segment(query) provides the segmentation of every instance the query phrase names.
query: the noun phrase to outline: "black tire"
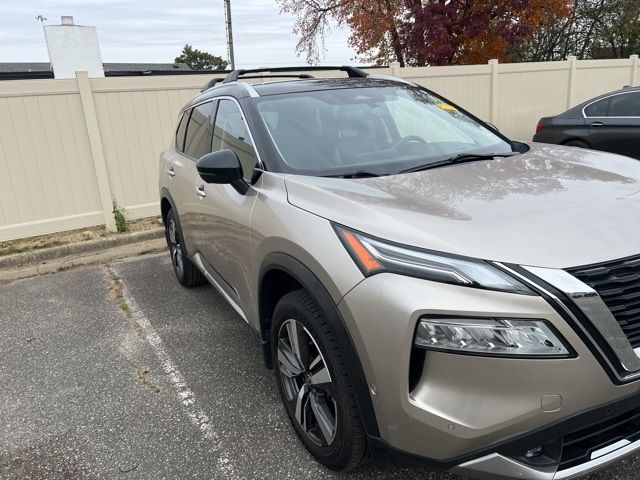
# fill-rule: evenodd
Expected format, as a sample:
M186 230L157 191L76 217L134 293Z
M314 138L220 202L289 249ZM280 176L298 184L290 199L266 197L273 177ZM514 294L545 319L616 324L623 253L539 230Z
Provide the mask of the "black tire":
M300 440L315 459L329 469L344 472L355 469L368 459L366 436L353 390L353 384L344 362L344 358L324 313L304 289L286 294L278 303L273 314L271 342L274 355L276 380L287 414ZM291 365L281 361L281 355L286 355L287 342L292 345L288 337L293 327L301 334L296 338L306 340L306 348L300 346L299 351L306 350L311 366L300 375L292 376L296 370L287 370ZM302 414L305 426L296 418L296 406L305 384L308 388L307 399L300 402L307 414ZM334 429L327 429L328 422L323 422L324 430L320 427L319 418L330 418L332 413L335 420ZM318 381L314 384L313 379L320 376L326 365L330 376L328 383ZM328 442L327 430L333 434ZM296 396L295 391L296 385L301 385ZM322 403L323 409L317 406ZM292 327L292 321L297 323ZM322 414L329 411L329 415Z
M590 147L586 142L579 140L571 140L567 142L563 144L563 145L581 148L586 149L590 149Z
M188 288L200 285L205 282L205 278L195 265L191 261L187 256L186 250L182 241L181 232L175 215L173 209L169 209L165 223L165 235L171 258L173 269L177 279L181 285Z

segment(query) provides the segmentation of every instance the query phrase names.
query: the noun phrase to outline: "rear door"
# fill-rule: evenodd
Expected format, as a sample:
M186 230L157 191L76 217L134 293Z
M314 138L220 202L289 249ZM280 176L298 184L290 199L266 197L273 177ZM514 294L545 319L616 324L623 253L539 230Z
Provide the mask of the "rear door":
M242 309L244 305L249 305L251 300L250 275L250 221L251 213L259 191L260 179L256 185L251 185L246 193L242 194L229 184L207 184L199 178L196 187L205 195L199 205L198 247L207 263L207 269L213 268L212 276L220 286ZM245 181L250 184L258 159L250 133L242 111L236 100L231 98L220 98L218 102L213 135L213 151L228 149L234 151L239 158L242 165Z
M591 146L595 149L624 155L640 159L640 91L619 93L590 104L584 110L586 123L589 129Z
M193 255L197 249L198 240L196 236L197 214L199 203L201 199L196 188L199 177L196 167L196 162L200 157L211 152L214 104L211 100L194 107L189 111L185 131L182 153L176 157L168 169L173 169L173 174L169 171L171 186L170 190L176 203L183 235L183 241L186 246L189 255Z

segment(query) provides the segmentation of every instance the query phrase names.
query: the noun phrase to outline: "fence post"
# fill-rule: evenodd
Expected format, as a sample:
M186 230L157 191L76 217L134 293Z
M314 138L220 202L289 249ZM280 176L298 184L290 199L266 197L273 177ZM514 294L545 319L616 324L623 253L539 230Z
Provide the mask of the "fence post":
M108 231L116 232L115 220L112 213L113 207L113 199L109 182L101 136L99 128L91 86L87 71L76 71L77 84L83 110L85 123L88 135L95 173L99 191L105 226Z
M569 80L567 98L567 109L571 108L575 103L576 78L577 62L577 56L568 56L567 59L569 63Z
M392 62L389 64L390 72L391 76L398 76L397 73L397 69L400 68L400 62Z
M631 61L632 63L631 80L631 86L637 86L638 84L638 74L639 58L638 54L635 54L630 56Z
M492 59L487 63L489 63L491 75L490 94L490 122L496 125L498 114L498 70L499 64L497 59Z

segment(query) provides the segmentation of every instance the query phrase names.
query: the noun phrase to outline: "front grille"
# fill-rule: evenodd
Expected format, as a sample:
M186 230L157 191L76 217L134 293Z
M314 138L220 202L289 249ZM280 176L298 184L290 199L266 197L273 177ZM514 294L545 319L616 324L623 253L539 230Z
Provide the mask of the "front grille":
M634 349L640 347L640 256L624 259L593 266L572 268L567 270L571 274L597 291L618 322Z
M640 438L640 407L632 410L594 425L574 431L564 436L559 471L564 470L591 460L591 453L625 439L633 443Z

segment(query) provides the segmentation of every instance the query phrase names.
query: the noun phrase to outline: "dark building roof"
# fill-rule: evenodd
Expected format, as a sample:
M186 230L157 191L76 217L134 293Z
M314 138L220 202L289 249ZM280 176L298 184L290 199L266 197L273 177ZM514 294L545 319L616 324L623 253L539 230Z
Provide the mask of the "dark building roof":
M0 72L37 72L50 71L50 64L47 62L16 62L4 63L0 62Z
M105 71L153 71L176 70L191 70L187 64L181 63L103 63Z
M190 71L189 66L183 63L104 63L103 65L106 72L132 72L155 71ZM4 63L0 62L0 73L5 72L17 73L28 72L51 72L50 63L46 62L12 62Z

